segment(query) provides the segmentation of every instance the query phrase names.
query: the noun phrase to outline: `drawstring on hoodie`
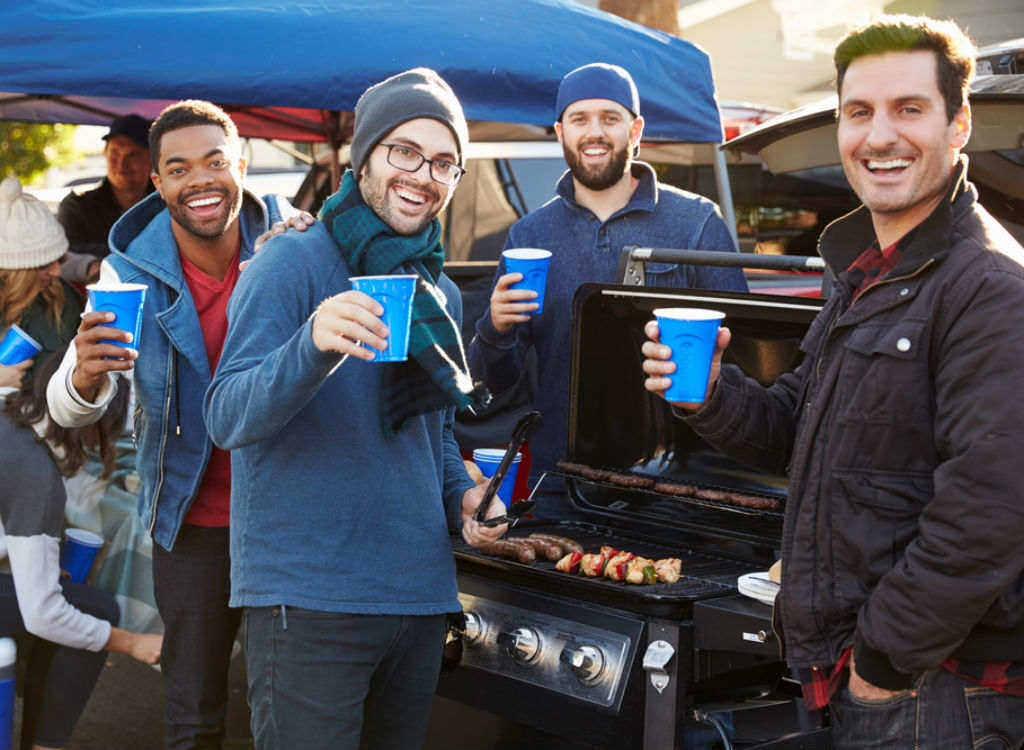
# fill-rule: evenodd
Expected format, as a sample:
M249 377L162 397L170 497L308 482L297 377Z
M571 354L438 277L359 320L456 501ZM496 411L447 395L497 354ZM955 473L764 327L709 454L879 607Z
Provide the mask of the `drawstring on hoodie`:
M180 437L182 433L181 428L180 405L179 388L175 370L177 356L172 354L172 358L171 377L174 389L175 419L175 432L176 436Z

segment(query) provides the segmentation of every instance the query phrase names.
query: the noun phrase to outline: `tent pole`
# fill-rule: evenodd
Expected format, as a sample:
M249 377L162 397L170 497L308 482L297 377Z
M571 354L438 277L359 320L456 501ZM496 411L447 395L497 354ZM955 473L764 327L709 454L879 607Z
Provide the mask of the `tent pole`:
M332 193L337 192L340 186L341 171L340 166L340 146L336 140L332 138L331 143L331 171Z
M711 144L713 155L713 163L719 199L719 206L722 212L724 220L737 249L739 249L739 245L730 183L724 154L716 144Z

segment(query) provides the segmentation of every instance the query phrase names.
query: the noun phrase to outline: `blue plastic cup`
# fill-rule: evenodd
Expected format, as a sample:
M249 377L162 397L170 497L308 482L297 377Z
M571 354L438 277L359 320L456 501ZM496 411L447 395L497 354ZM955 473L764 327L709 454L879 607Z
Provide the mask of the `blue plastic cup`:
M391 275L350 277L351 287L372 297L384 307L383 321L390 331L387 349L376 352L375 362L407 361L413 297L418 276L414 274L409 275Z
M718 329L725 314L715 310L695 308L666 308L654 310L660 333L660 341L672 349L671 359L676 365L676 371L670 376L672 383L663 395L668 402L680 402L701 403L705 399Z
M70 575L70 581L76 583L85 583L88 577L97 554L104 544L104 539L99 535L83 529L75 528L66 529L60 557L60 567Z
M129 344L122 341L102 340L102 342L137 350L141 328L143 307L147 285L127 283L101 283L86 286L91 307L95 311L109 311L115 313L115 320L104 325L132 333L132 340Z
M0 343L0 364L7 365L13 365L32 358L42 350L42 346L17 325L13 323Z
M16 690L15 692L16 676L16 658L17 650L15 641L11 638L0 638L0 750L11 750Z
M543 310L547 272L552 253L546 250L533 248L516 248L503 251L506 273L521 273L524 279L511 285L510 289L527 289L537 292L537 297L534 301L539 305L538 309L528 314L540 314Z
M506 451L502 449L473 449L473 460L485 477L492 477L498 468ZM498 496L508 507L512 502L518 466L521 460L521 453L516 453L507 473L497 491Z

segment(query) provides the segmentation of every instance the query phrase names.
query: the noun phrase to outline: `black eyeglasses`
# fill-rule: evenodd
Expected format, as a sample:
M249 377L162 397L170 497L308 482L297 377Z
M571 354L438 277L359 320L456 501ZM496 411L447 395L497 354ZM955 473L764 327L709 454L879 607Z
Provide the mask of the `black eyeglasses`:
M453 186L457 185L466 170L459 166L448 161L428 159L422 154L407 146L396 144L379 143L378 145L388 148L387 160L389 164L403 171L412 173L417 171L425 161L430 164L430 175L433 180L444 185Z

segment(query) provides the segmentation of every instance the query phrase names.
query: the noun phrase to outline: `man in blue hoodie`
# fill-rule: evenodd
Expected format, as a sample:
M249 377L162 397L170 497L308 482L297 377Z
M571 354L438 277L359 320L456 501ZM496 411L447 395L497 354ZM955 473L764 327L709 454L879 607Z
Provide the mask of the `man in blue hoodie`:
M404 748L422 745L441 661L447 613L460 611L449 533L459 531L471 545L496 540L505 527L484 528L472 518L485 493L467 474L452 433L454 410L477 407L487 400L486 390L471 380L459 336L461 301L456 285L441 272L444 259L438 218L463 173L467 128L459 101L435 72L418 67L369 88L356 104L351 169L321 210L321 221L301 233L288 232L271 238L246 269L228 309L229 329L222 360L206 399L206 420L215 443L232 451L231 604L245 608L246 662L256 748ZM408 361L374 362L389 334L378 301L351 288L350 276L416 274ZM487 517L502 515L505 507L495 498Z
M229 519L231 472L229 455L213 446L202 419L202 400L219 360L227 328L226 305L239 276L239 262L252 256L253 242L280 213L277 203L265 203L242 189L245 172L236 126L224 112L208 102L184 101L166 108L149 131L155 191L123 215L112 229L111 252L101 266L100 281L147 284L139 342L107 324L114 319L110 312L87 312L60 369L48 384L49 413L61 426L78 426L97 421L114 393L113 382L117 372L135 371L137 467L142 486L138 512L153 537L153 574L156 603L165 627L162 669L165 680L165 748L217 748L222 744L227 700L227 671L241 612L229 606ZM102 341L106 339L139 346L138 350Z
M644 125L637 88L628 72L619 66L593 62L566 74L558 88L554 126L569 168L558 182L556 197L511 226L504 248L545 248L552 252L546 283L544 311L538 315L534 292L511 288L521 275L507 272L503 261L499 261L488 309L476 323L476 335L468 348L472 369L495 395L515 385L527 366L529 351L536 353L537 371L533 406L545 419L530 441L530 486L535 486L545 472L566 455L573 295L584 282L614 283L623 245L738 252L717 207L709 200L658 182L653 167L632 157L640 144ZM741 268L647 263L647 285L748 291ZM576 516L564 493L551 479L545 480L535 516L545 520L562 520Z

